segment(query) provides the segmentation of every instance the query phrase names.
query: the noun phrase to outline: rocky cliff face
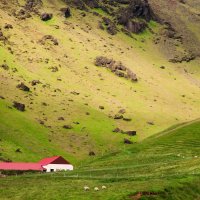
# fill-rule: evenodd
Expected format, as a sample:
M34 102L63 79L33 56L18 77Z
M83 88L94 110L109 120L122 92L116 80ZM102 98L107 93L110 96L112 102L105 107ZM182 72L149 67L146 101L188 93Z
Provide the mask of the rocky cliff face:
M193 60L197 56L199 56L199 45L195 45L196 43L200 44L200 39L194 32L194 27L200 31L200 25L195 25L196 23L200 24L200 15L198 9L200 3L189 0L185 1L177 0L173 0L167 1L161 0L157 1L153 0L118 0L114 1L110 0L65 0L66 3L77 8L81 10L87 11L91 8L100 8L105 12L111 17L109 19L103 20L103 25L106 25L106 28L109 34L113 35L117 34L117 25L122 25L124 28L121 30L130 36L132 32L138 34L144 31L148 26L148 22L152 20L156 21L163 25L163 29L159 34L155 36L155 43L158 44L170 61L175 62L180 62ZM181 49L176 47L181 46L182 51ZM164 45L166 48L162 49Z

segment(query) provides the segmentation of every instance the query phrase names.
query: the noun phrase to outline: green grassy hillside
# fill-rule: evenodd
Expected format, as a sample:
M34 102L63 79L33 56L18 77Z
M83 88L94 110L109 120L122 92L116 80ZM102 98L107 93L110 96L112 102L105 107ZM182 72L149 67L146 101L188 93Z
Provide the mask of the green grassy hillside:
M199 75L200 75L198 58L190 63L170 63L157 45L153 41L155 37L164 26L154 21L149 22L150 29L146 29L143 33L137 35L133 33L132 38L119 31L117 35L112 36L97 27L99 22L103 16L110 17L104 11L96 9L86 12L71 8L72 17L65 19L60 9L67 6L63 1L43 1L43 6L39 9L41 13L46 12L53 13L53 18L46 22L41 21L37 14L31 13L32 17L22 20L11 14L14 9L17 13L26 2L22 0L17 2L13 0L6 3L0 2L0 25L3 35L7 38L6 42L0 41L0 65L5 64L9 65L9 70L0 69L0 95L6 99L0 100L0 120L1 158L19 161L27 160L32 161L45 156L59 154L70 158L76 162L88 157L88 152L93 151L98 155L119 150L124 148L123 139L127 137L134 142L140 141L175 124L192 120L198 118L200 110ZM97 56L105 56L121 62L137 74L138 80L137 84L116 76L108 70L94 65L94 61ZM111 131L117 127L126 131L133 130L137 131L137 136L131 138ZM26 111L22 113L11 108L14 100L26 104ZM42 45L40 41L46 35L51 35L58 41L58 45L53 45L51 41L47 41ZM125 109L124 118L128 118L132 121L118 120L112 119L121 109ZM22 91L15 87L22 82L30 88L30 92ZM32 80L38 80L42 83L35 86L30 85ZM64 129L63 125L71 125L72 129L68 130ZM13 29L4 28L6 23L11 24ZM102 16L95 16L92 11L99 12ZM19 147L22 153L14 153ZM58 120L61 116L65 120ZM98 107L103 105L104 109Z
M79 199L93 199L112 200L132 199L136 200L143 199L169 199L182 200L199 199L200 195L200 185L199 181L200 169L200 146L199 142L200 136L200 122L196 121L188 125L176 127L170 131L163 132L148 139L139 144L135 144L134 147L125 148L124 151L114 153L97 158L90 163L84 163L73 172L37 175L26 175L19 177L8 177L4 179L0 179L0 199L20 199L24 200L33 199L70 199L74 200ZM107 190L101 190L96 192L92 189L98 185L99 189L103 185L107 186ZM85 185L89 186L91 190L87 192L82 189Z

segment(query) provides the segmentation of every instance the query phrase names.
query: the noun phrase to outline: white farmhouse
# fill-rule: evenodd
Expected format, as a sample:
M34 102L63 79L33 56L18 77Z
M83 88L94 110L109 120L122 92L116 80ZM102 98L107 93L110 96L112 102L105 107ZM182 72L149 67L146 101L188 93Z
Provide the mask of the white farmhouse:
M50 172L60 171L64 171L73 170L73 165L72 165L66 160L62 157L60 156L53 156L55 157L45 158L40 161L39 162L44 169L43 171Z

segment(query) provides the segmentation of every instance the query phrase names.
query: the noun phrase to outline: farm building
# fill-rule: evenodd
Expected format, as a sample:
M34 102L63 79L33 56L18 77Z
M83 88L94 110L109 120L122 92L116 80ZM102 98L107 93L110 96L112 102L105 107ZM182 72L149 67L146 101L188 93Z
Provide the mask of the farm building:
M73 165L72 165L66 160L63 157L59 156L53 156L55 157L45 158L43 159L37 163L23 163L5 162L0 162L0 172L1 170L6 171L12 170L19 171L38 171L51 172L64 170L65 171L69 170L73 170Z

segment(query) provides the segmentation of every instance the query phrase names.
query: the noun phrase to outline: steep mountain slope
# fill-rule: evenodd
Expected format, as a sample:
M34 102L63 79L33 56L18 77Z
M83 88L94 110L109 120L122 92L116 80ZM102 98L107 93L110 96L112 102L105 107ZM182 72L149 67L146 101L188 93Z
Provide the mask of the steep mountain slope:
M93 8L87 7L89 1L85 1L87 9L77 7L76 1L52 1L48 0L40 1L0 1L0 25L1 29L0 54L0 96L5 97L0 100L0 146L2 159L21 160L33 160L45 155L62 154L78 160L87 157L89 152L93 152L98 155L103 152L117 150L123 148L124 137L134 142L141 140L174 124L194 119L199 117L200 105L199 80L200 74L198 52L199 37L198 39L199 28L194 21L199 21L198 8L198 2L194 3L188 2L177 7L177 12L186 12L196 14L194 18L187 23L182 15L169 18L166 13L168 9L158 9L166 5L166 1L149 1L155 16L148 20L137 18L135 24L142 23L148 24L148 28L143 29L138 35L125 30L123 25L116 22L115 12L128 4L109 5L111 12L105 9L108 5L105 1L99 2L105 7L99 6ZM138 81L134 82L123 77L118 77L108 69L95 66L95 59L99 56L103 56L122 63L127 68L137 75ZM113 132L117 127L124 131L137 131L137 137ZM21 113L12 106L14 101L25 104L25 111ZM168 23L167 30L160 17L178 25L177 30L173 30ZM39 15L43 13L53 13L53 18L47 21L42 21ZM62 9L71 6L71 16L66 19ZM183 39L177 38L173 35L181 34L181 25L188 28L183 35ZM172 31L173 38L169 38L166 34L162 34L163 30ZM113 35L109 35L110 26L118 31ZM111 20L108 24L102 23L103 16ZM26 92L22 83L31 90ZM186 56L186 60L184 50L187 46ZM29 148L29 139L32 143ZM25 126L30 122L30 127ZM172 9L170 13L176 13ZM188 32L192 34L188 38ZM36 2L32 6L31 2Z

